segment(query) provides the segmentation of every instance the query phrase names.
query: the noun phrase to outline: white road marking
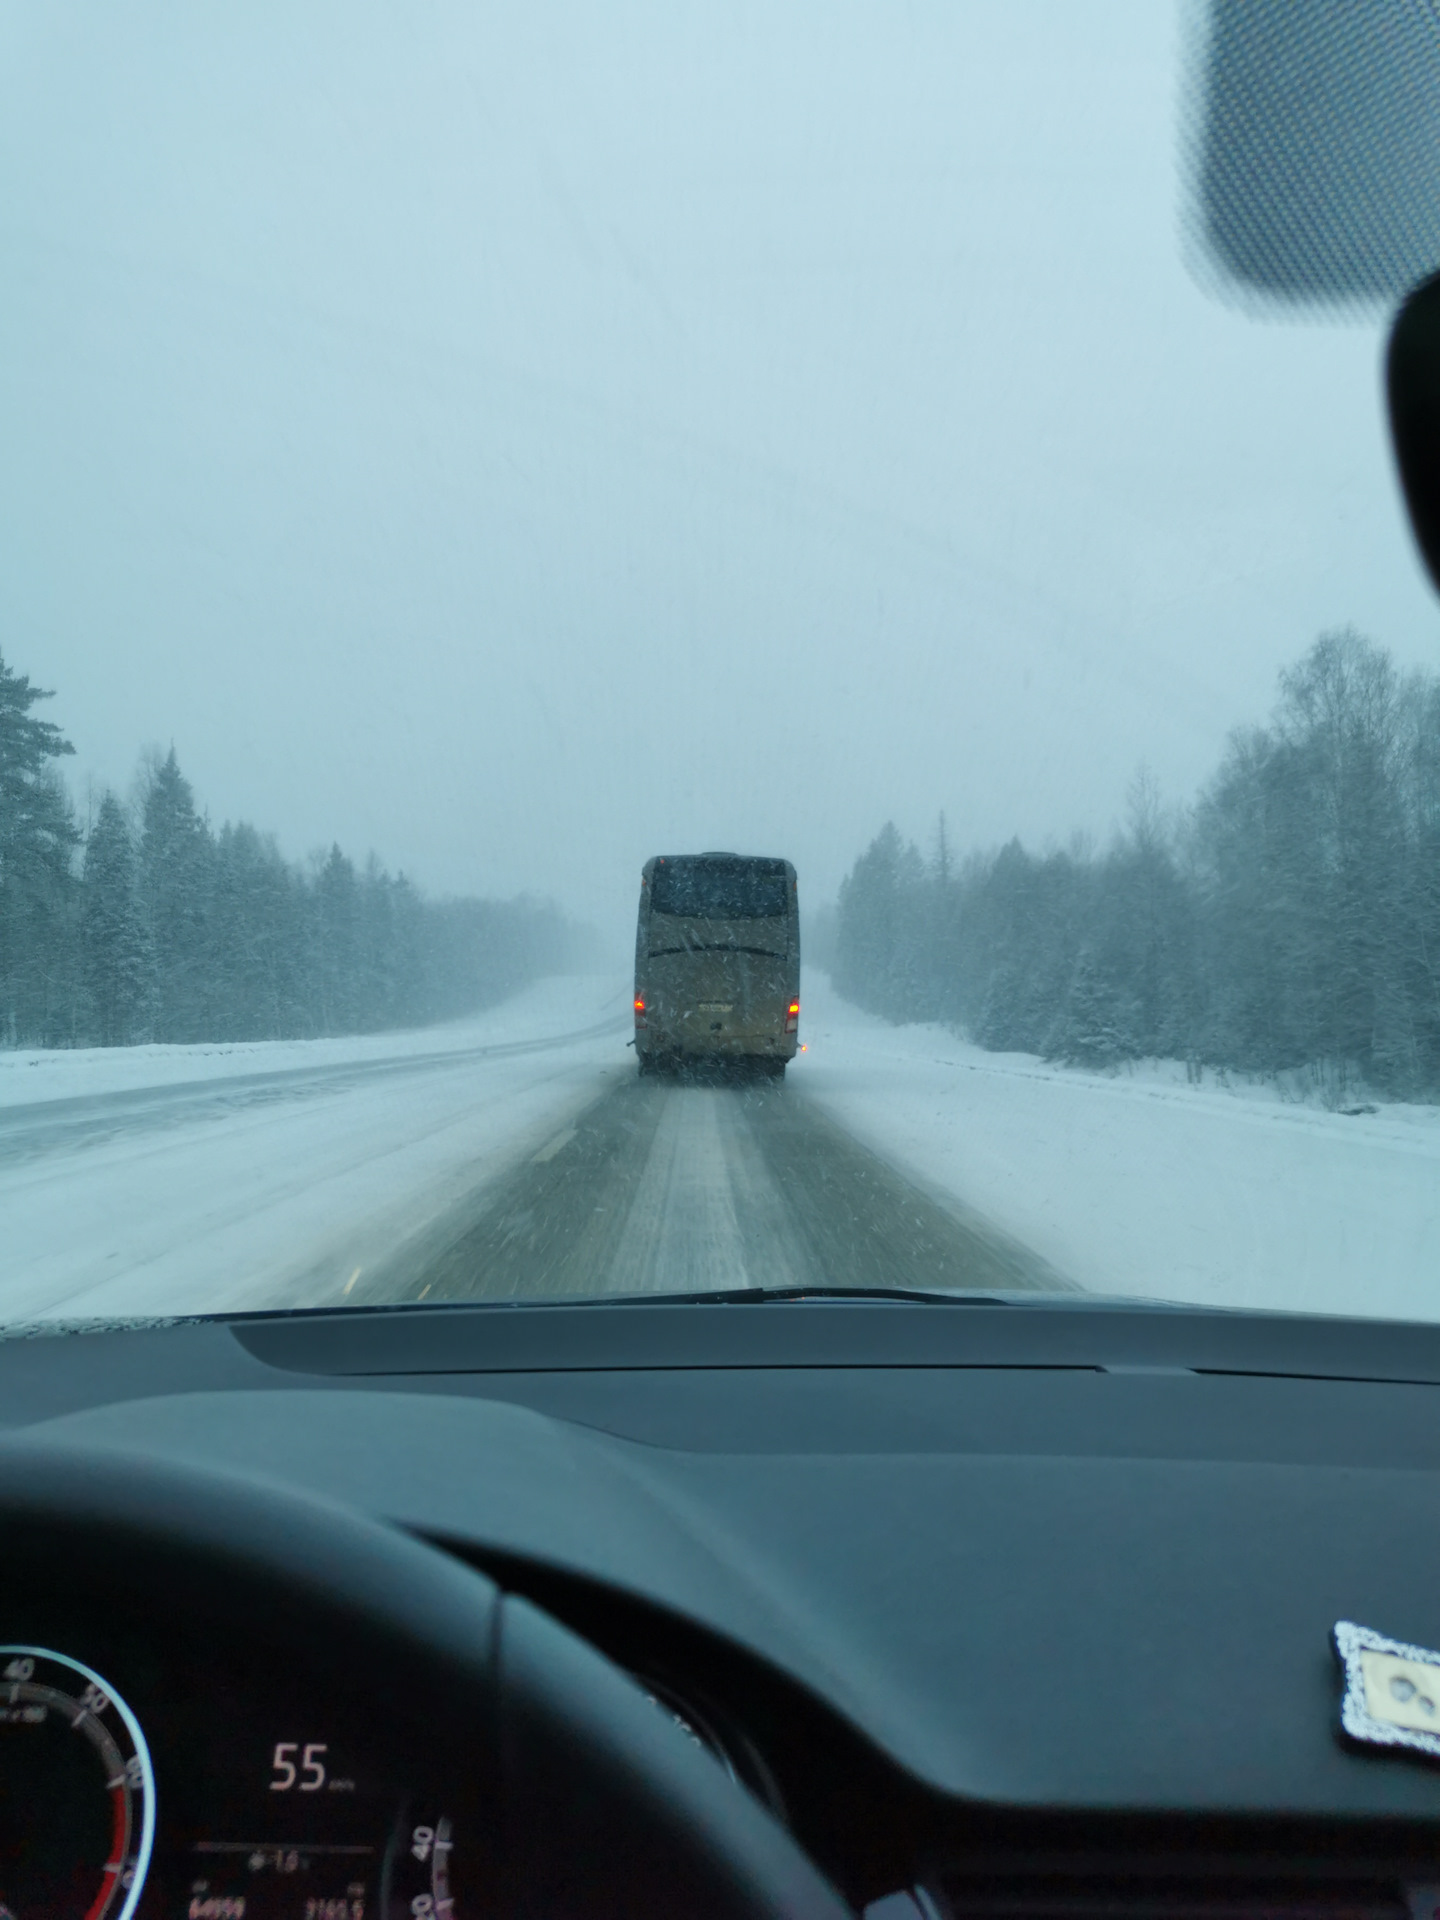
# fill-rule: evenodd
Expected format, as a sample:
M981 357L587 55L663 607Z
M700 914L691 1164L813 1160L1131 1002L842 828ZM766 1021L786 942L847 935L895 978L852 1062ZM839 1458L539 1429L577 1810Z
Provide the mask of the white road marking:
M564 1129L533 1155L533 1164L543 1164L554 1158L572 1140L576 1137L577 1129L572 1126Z

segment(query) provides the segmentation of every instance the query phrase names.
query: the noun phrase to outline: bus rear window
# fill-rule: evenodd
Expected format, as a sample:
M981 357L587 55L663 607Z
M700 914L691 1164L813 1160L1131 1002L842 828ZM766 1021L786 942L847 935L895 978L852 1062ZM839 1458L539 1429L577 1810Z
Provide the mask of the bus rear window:
M681 858L657 863L651 883L651 911L681 917L730 920L781 917L788 911L787 884L783 864L777 860L720 862Z

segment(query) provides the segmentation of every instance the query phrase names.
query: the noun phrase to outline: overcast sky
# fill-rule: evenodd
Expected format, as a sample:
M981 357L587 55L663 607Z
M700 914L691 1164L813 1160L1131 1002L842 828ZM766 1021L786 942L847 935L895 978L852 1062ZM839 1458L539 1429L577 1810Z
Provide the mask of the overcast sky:
M924 840L942 807L959 844L1109 831L1142 758L1170 797L1187 798L1213 767L1230 727L1269 708L1276 672L1326 627L1353 621L1409 661L1440 665L1440 626L1402 524L1379 409L1380 326L1256 323L1199 291L1180 249L1179 14L1154 3L730 4L662 0L195 5L0 5L0 649L45 686L78 751L73 778L129 785L140 747L172 742L214 821L247 816L295 855L336 838L442 890L545 891L610 928L630 919L640 864L652 851L726 847L792 856L813 905L887 817Z

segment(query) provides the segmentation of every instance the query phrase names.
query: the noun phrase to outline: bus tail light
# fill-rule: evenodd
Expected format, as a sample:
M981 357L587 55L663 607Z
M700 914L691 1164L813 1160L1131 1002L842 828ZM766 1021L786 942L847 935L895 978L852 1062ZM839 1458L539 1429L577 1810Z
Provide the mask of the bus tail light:
M644 999L637 996L634 1001L635 1024L637 1028L646 1027L646 1008Z
M785 1032L789 1034L798 1032L798 1018L800 1010L800 1005L798 1000L789 1004L785 1022Z

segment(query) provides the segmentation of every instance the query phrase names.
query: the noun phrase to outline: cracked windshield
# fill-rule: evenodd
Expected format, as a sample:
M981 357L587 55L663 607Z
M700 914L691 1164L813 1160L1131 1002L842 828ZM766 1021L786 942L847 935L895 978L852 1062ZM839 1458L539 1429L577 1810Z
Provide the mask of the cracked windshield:
M1381 363L1393 300L1270 310L1229 283L1196 210L1198 8L1037 0L907 5L265 5L222 12L142 5L3 13L0 393L0 1318L10 1332L212 1313L865 1289L1024 1300L1042 1293L1423 1318L1440 1305L1440 650L1386 435Z

